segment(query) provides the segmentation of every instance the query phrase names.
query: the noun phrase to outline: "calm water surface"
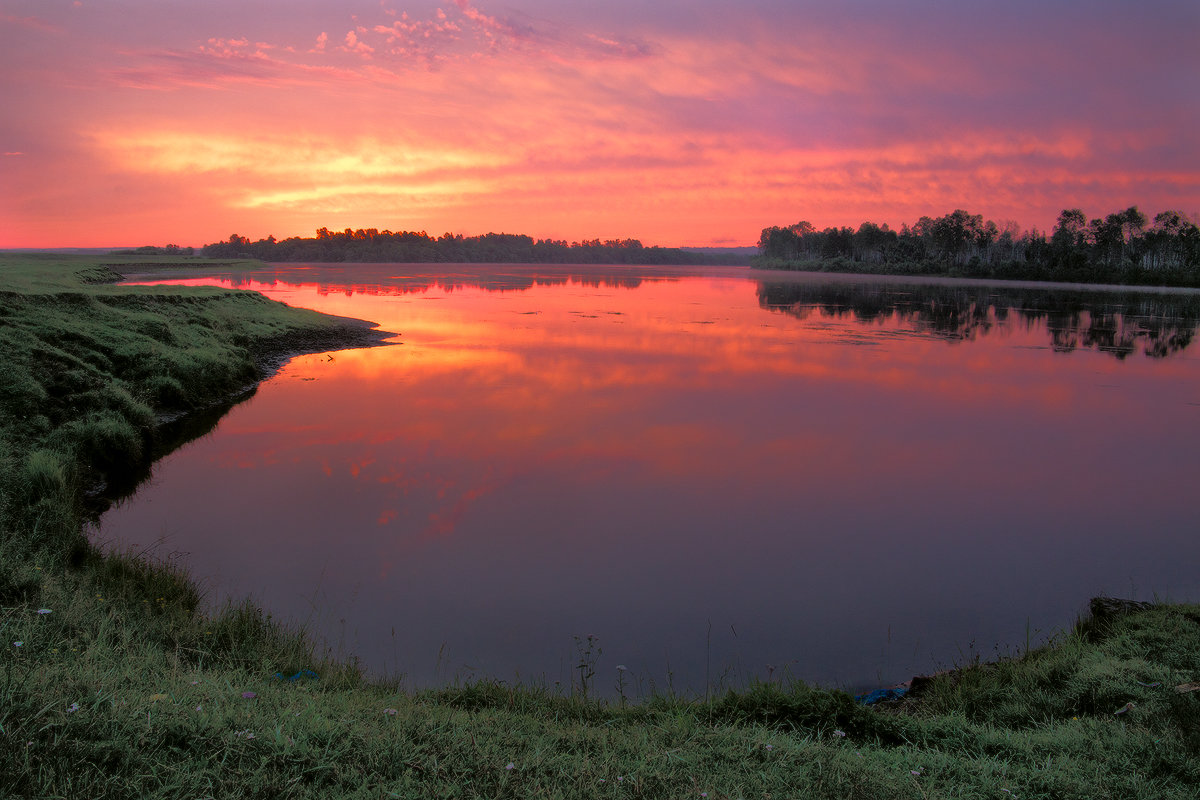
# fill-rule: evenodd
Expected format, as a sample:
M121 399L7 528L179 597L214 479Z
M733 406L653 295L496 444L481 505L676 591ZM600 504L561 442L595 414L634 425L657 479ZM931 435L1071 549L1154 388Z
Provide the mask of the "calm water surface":
M104 515L97 538L177 554L216 601L248 595L273 614L306 623L334 649L419 687L471 676L570 684L578 637L599 637L598 686L607 690L623 665L631 687L703 691L704 686L786 674L827 685L884 685L974 657L1008 653L1073 620L1092 595L1200 600L1200 544L1195 507L1200 447L1200 365L1193 339L1200 314L1200 295L1001 289L963 282L913 282L678 268L297 265L200 281L254 289L291 304L375 321L399 335L394 346L296 358L221 421L214 432L165 458L135 497Z

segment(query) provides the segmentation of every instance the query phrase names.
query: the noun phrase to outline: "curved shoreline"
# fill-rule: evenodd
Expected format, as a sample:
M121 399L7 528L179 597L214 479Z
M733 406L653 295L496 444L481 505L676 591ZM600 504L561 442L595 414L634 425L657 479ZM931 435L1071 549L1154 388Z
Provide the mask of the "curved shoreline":
M249 348L262 375L254 384L256 386L276 373L291 359L297 356L334 351L398 345L403 343L387 341L401 334L380 329L378 323L354 318L322 315L335 321L329 328L299 330L256 342Z

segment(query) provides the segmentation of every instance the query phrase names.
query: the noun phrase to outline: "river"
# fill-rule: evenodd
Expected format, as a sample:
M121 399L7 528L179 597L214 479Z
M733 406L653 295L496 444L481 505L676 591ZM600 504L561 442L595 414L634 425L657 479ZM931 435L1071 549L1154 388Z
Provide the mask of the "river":
M164 458L136 494L105 514L94 537L113 547L146 549L184 564L215 604L249 595L271 615L305 625L331 650L416 688L480 678L543 684L566 691L588 673L592 691L643 697L655 690L690 693L786 677L854 689L886 685L975 659L1012 655L1072 622L1093 595L1200 600L1200 546L1195 505L1200 449L1200 360L1193 340L1200 321L1200 293L813 275L711 268L393 265L294 265L173 280L253 289L290 304L374 321L399 335L391 346L296 357L203 436Z

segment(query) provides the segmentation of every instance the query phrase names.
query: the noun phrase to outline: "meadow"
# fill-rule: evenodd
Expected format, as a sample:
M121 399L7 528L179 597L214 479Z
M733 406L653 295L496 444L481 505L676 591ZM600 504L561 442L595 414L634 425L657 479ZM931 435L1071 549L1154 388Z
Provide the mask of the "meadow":
M106 488L128 484L171 445L172 422L213 411L248 390L286 354L376 343L382 335L359 324L273 303L254 293L211 288L115 286L122 270L201 266L195 259L10 256L0 258L0 410L0 797L110 797L1113 798L1190 798L1200 783L1200 676L1200 605L1103 608L1043 646L995 663L973 661L921 683L902 699L866 707L846 693L785 680L754 683L705 697L655 694L613 700L584 669L570 690L481 679L413 693L394 681L369 679L352 660L332 658L321 643L245 601L206 611L200 588L176 566L140 553L105 553L87 540L86 523L102 506Z

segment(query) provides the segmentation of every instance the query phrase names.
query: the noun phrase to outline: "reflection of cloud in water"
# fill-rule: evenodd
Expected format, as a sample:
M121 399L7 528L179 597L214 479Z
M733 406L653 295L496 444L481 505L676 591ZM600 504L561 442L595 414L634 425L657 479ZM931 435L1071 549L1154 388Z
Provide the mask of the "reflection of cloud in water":
M565 268L554 281L519 293L429 287L430 294L317 293L315 285L278 281L271 296L331 313L375 320L401 334L406 345L296 358L205 438L156 466L159 480L106 522L106 535L146 543L168 532L200 576L217 575L234 595L251 591L280 616L308 613L315 585L331 624L312 628L327 637L346 618L362 633L354 649L368 665L398 664L422 685L442 645L499 679L553 670L576 633L597 632L609 657L658 677L668 659L682 687L702 680L706 621L738 633L713 643L713 664L738 657L749 671L794 660L798 676L819 680L903 674L932 648L944 656L982 630L1002 641L1022 641L1027 616L1043 627L1094 592L1134 577L1149 591L1195 587L1188 467L1196 451L1196 360L1143 358L1153 329L1188 332L1189 297L1156 312L1157 293L1096 293L1074 303L970 286L964 307L954 285L814 289L795 277L759 285L748 275L644 281L634 290L572 284ZM1105 313L1115 318L1114 344L1133 338L1133 352L1121 361L1082 343ZM347 277L365 287L387 272L347 270ZM883 641L893 641L894 663L879 662ZM1079 339L1075 358L1050 352ZM380 646L394 627L400 652Z

